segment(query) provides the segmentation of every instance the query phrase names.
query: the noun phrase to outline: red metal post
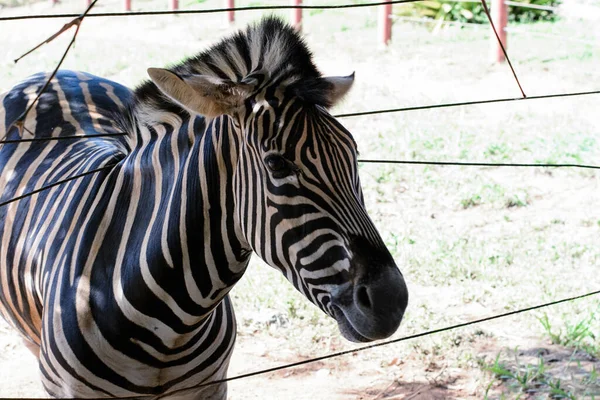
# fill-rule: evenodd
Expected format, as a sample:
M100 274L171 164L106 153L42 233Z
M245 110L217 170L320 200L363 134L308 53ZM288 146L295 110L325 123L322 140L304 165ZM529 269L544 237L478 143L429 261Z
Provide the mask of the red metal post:
M170 9L173 10L178 10L179 8L179 1L177 0L171 0L169 1Z
M384 46L388 44L391 39L391 35L392 31L391 29L392 23L391 19L392 9L392 3L386 3L386 4L379 6L379 20L378 24L379 36L379 42L384 45Z
M291 17L293 25L296 29L298 32L302 31L302 9L300 8L293 8ZM301 6L302 4L302 0L292 0L292 5L297 6Z
M91 5L92 1L93 0L86 0L86 6L87 6Z
M230 24L232 24L235 20L235 15L233 10L231 10L226 12L227 23ZM235 7L235 3L234 0L225 0L225 8L227 8L231 9Z
M131 0L124 0L124 7L125 11L131 11Z
M504 0L492 0L491 13L493 24L505 49L507 48L507 33L506 29L508 20L508 8ZM492 62L496 62L500 63L505 61L505 57L501 47L497 40L496 35L492 34L490 40L492 41L491 52L491 56Z

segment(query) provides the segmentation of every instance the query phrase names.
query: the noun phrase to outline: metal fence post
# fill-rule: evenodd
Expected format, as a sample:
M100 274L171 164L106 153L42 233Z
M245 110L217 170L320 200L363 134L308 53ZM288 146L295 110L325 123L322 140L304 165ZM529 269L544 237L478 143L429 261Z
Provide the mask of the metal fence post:
M292 9L292 21L293 25L298 32L302 31L302 9L300 8L296 8ZM302 4L302 0L292 0L292 5L297 6L301 6Z
M379 40L380 44L386 46L391 39L391 25L392 3L386 3L386 4L379 6L379 23L378 21Z
M226 20L227 24L232 24L235 20L235 15L233 10L231 10L226 12ZM225 0L225 8L231 9L235 7L234 0Z
M491 11L491 17L495 28L504 48L507 49L507 33L506 29L508 20L508 8L504 0L492 0ZM491 34L491 58L492 62L500 63L505 61L505 55L495 35Z

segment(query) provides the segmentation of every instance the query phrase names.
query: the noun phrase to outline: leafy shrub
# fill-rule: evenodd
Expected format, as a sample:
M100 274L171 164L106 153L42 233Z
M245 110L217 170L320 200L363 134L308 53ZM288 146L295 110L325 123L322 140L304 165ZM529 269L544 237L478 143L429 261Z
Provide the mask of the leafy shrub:
M401 16L409 16L446 21L454 21L468 23L487 23L488 20L481 2L474 0L424 0L397 7L395 14ZM512 6L509 6L509 21L513 22L528 23L538 21L553 21L557 19L557 15L553 10L537 9ZM562 0L518 0L519 3L528 4L539 6L557 8L560 4ZM490 5L489 0L488 1L488 8Z

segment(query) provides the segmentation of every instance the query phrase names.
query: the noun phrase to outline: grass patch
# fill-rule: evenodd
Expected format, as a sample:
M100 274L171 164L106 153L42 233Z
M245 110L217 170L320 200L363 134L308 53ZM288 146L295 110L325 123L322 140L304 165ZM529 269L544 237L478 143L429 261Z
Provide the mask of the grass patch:
M545 372L545 367L543 359L541 357L537 365L520 365L517 358L516 361L517 367L511 367L500 361L501 352L499 353L493 363L485 366L486 370L493 374L495 378L509 383L512 387L516 388L525 393L529 393L537 391L544 382Z
M502 161L511 159L512 157L511 155L512 151L509 145L505 143L501 143L497 144L492 144L485 150L484 155L485 159L490 159L496 161Z
M593 399L600 394L600 383L598 379L598 373L594 365L588 370L582 368L581 362L573 359L562 362L558 368L547 363L546 358L555 361L550 356L538 355L536 361L523 361L518 352L515 348L513 358L507 353L499 352L491 364L479 359L480 367L492 376L493 380L488 384L484 395L484 399L534 399L540 399L544 398L576 400L586 398ZM492 391L496 392L493 396Z
M411 298L405 319L396 337L439 327L593 289L599 286L600 224L598 174L592 171L557 169L482 168L360 164L360 171L367 209L408 282ZM435 34L420 25L394 22L394 39L386 51L375 50L377 9L306 12L302 30L324 73L331 75L356 72L355 88L331 114L368 110L514 96L514 82L504 66L490 66L487 61L488 37L480 30L447 28ZM596 96L395 113L339 120L354 135L362 158L430 161L553 162L595 163L600 157ZM146 77L146 67L167 65L202 49L227 34L221 17L202 15L152 18L86 20L75 48L65 62L65 68L87 71L133 87ZM248 271L232 292L240 335L260 343L266 336L284 338L290 353L309 357L333 350L326 344L334 341L339 350L353 347L340 338L335 322L303 298L281 274L254 258ZM600 54L591 47L514 33L509 50L530 95L594 89L589 84L600 80ZM550 362L499 359L490 361L494 383L511 383L503 398L527 398L530 389L538 397L596 394L598 375L593 368L583 376L555 375ZM52 70L66 43L57 39L15 65L10 61L57 29L56 21L39 21L32 25L29 21L9 23L6 31L29 33L4 36L5 64L0 70L0 92L38 70ZM364 359L386 359L392 350L395 358L408 363L416 352L420 361L446 363L450 369L457 367L456 354L478 354L471 341L448 334L405 345L376 349L356 355L357 366L365 366ZM598 316L571 304L548 313L549 331L558 343L598 354ZM523 314L499 325L512 334L484 338L487 346L514 346L515 337L541 334L540 322ZM570 37L588 35L582 39L596 40L596 24L564 20L554 24L536 24L529 29ZM259 18L261 13L236 13L237 28ZM134 4L141 9L164 9L164 3L149 1ZM481 372L477 365L460 364L461 376ZM55 7L56 12L68 11L83 4L64 1ZM122 11L122 3L102 1L103 11ZM210 0L192 2L202 8L222 7L222 2ZM382 370L385 375L402 374L403 368ZM239 1L239 6L268 4L256 1ZM346 377L360 376L357 370L347 370ZM474 397L481 400L485 386L480 388ZM261 398L275 398L281 394L268 393ZM588 389L572 391L574 384ZM414 368L421 372L426 364ZM288 11L279 14L289 19Z
M530 202L530 198L527 189L521 188L513 188L509 189L497 183L486 183L479 185L471 185L470 190L464 194L460 200L460 204L463 209L473 208L482 205L487 205L496 208L515 208L528 206Z
M550 339L552 343L569 347L584 351L593 357L600 357L600 337L598 337L600 330L600 324L598 320L598 313L600 310L600 302L598 308L587 316L573 322L569 321L563 321L562 326L557 327L553 326L546 312L539 319L546 335Z

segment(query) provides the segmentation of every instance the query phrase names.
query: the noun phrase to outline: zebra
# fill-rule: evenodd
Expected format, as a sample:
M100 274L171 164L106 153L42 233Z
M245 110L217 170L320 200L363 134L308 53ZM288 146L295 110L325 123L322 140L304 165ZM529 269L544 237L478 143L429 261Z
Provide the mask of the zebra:
M85 72L59 71L29 113L23 114L49 76L43 73L33 75L0 96L0 139L47 139L0 145L0 203L37 190L35 194L0 207L0 314L13 326L38 358L42 385L51 396L85 398L162 395L175 398L223 399L227 397L226 375L236 336L236 321L228 292L243 275L252 252L282 273L307 299L337 321L341 335L354 343L387 338L397 330L408 303L406 282L365 209L357 165L357 146L351 134L327 111L350 90L355 76L322 77L302 36L277 17L266 17L202 52L167 69L148 68L149 79L134 90Z

